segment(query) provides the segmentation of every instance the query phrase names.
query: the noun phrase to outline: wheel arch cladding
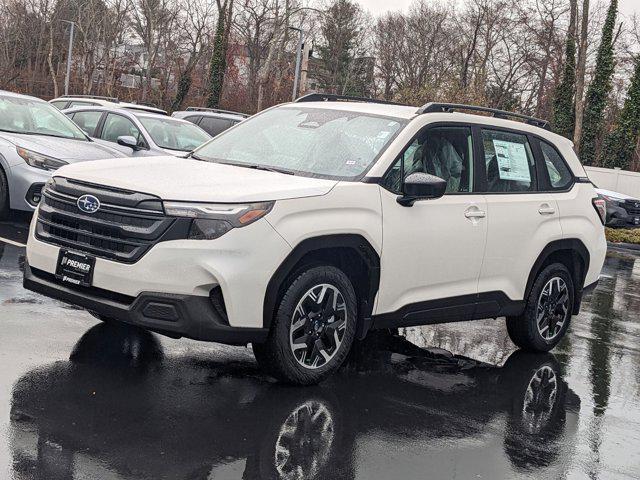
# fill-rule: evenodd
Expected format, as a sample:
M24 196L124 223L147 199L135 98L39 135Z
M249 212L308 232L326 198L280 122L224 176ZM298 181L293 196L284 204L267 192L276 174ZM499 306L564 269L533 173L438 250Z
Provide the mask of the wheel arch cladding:
M561 263L565 265L571 274L574 284L574 292L573 313L574 315L579 313L580 306L585 277L589 268L590 256L589 252L582 241L578 239L563 239L549 243L542 251L536 260L530 273L527 281L524 298L527 299L537 276L546 266L555 263Z
M277 302L283 293L289 279L305 268L316 265L333 265L342 270L349 278L358 297L358 327L356 333L356 338L363 338L370 326L374 300L379 287L380 273L380 258L377 252L363 236L356 234L335 234L309 238L302 241L293 249L271 277L266 290L263 309L263 324L265 328L270 328L276 311Z

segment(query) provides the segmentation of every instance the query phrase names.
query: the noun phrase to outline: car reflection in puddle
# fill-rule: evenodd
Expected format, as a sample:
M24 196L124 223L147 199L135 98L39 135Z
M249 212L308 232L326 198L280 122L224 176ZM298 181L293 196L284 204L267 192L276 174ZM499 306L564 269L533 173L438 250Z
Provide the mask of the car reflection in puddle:
M15 384L12 395L11 444L15 471L39 478L151 479L278 478L291 480L321 478L425 478L473 477L506 478L527 470L555 478L563 476L563 456L572 456L580 399L567 387L555 356L514 352L501 368L442 351L419 348L400 336L377 332L355 349L343 371L318 387L296 388L276 384L264 376L254 363L241 359L224 362L192 356L166 357L155 335L125 326L101 324L89 329L74 347L70 361L59 362L28 372Z

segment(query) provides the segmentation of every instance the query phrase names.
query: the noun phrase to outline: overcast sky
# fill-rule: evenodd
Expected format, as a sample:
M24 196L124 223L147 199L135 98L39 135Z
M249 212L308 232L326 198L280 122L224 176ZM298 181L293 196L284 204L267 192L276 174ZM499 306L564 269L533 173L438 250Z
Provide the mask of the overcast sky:
M394 11L399 9L404 10L414 1L412 0L359 0L359 3L366 9L375 15L386 12L391 10ZM619 0L619 10L622 14L627 15L634 13L640 13L640 0Z

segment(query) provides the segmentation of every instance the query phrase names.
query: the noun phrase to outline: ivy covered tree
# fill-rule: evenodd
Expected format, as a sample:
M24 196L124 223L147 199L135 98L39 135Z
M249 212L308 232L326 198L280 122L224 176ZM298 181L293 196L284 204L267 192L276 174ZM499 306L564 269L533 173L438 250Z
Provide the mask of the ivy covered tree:
M635 58L635 66L631 81L623 108L614 128L611 132L605 139L601 157L601 163L604 167L611 168L618 167L622 169L628 169L631 164L632 160L640 134L640 56Z
M570 5L570 20L565 49L565 63L561 80L555 92L553 108L553 122L554 130L559 134L568 138L572 139L574 130L575 121L574 95L576 76L576 35L577 13L577 0L571 0Z
M602 33L602 38L597 54L595 72L594 77L587 91L586 98L586 104L584 112L582 137L580 143L580 154L582 162L586 165L592 165L597 157L596 148L597 142L601 135L604 121L604 112L607 100L612 87L612 75L614 71L614 54L613 50L614 34L617 13L618 1L612 0L608 10Z
M226 0L223 2L217 0L218 10L218 18L213 43L213 51L209 68L209 81L207 91L207 108L218 108L224 84L224 77L226 70L226 61L228 46L229 35L231 24L233 4L233 0Z

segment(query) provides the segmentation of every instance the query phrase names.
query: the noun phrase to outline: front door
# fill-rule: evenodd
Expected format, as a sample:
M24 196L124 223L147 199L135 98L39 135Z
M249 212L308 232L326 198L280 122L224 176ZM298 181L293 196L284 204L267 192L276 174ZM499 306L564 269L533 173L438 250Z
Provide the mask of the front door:
M381 189L383 220L383 245L381 259L381 276L376 308L376 327L419 324L447 320L466 320L472 316L475 306L479 274L481 269L487 232L486 205L484 195L475 192L472 132L468 126L446 125L426 127L402 153L384 178ZM413 172L423 172L439 176L447 181L447 193L440 199L416 201L410 208L402 206L396 201L402 190L402 179Z

